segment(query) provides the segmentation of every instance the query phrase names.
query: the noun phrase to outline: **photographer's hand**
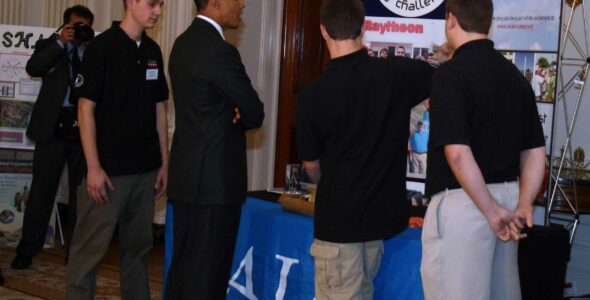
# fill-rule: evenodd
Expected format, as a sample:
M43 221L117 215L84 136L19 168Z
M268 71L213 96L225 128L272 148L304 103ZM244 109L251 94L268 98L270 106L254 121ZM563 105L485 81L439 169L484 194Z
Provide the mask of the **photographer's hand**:
M72 25L68 24L66 24L61 30L59 38L61 42L65 45L70 42L74 40L75 36L75 32Z

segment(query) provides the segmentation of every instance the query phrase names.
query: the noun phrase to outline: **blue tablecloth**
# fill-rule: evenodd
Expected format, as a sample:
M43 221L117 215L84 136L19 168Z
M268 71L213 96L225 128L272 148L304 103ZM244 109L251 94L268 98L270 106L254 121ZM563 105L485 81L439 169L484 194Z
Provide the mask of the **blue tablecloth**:
M243 207L237 242L234 256L228 295L227 299L314 299L313 268L313 259L308 252L313 240L313 218L284 212L279 204L264 201L249 197ZM380 270L374 282L375 290L375 299L402 299L406 300L423 299L423 295L419 269L421 257L420 229L408 229L395 237L385 241L385 253L383 257ZM166 227L164 283L171 260L172 250L172 205L168 204Z

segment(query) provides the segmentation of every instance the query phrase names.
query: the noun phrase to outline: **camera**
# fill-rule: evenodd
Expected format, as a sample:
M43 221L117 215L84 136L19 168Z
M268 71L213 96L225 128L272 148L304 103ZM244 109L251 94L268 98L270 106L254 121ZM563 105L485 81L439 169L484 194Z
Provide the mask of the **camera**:
M91 41L94 38L95 34L94 30L89 26L85 24L82 22L78 22L74 24L73 23L74 36L75 40L76 40L83 43Z

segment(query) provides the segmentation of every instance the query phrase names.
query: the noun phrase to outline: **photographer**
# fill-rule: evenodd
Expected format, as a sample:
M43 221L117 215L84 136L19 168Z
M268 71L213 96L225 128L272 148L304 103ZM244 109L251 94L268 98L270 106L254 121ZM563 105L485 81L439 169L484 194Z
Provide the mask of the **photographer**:
M69 241L75 225L76 190L81 178L83 166L83 155L79 138L76 117L77 99L72 92L78 69L88 42L93 38L94 34L91 28L94 17L92 12L86 7L77 5L64 10L64 24L59 32L49 38L38 41L35 46L35 51L27 63L26 70L32 77L42 77L42 86L33 110L26 135L36 143L33 161L33 176L30 197L26 206L22 230L22 236L17 249L17 255L10 266L14 269L26 269L31 265L33 256L43 249L49 220L53 210L55 197L64 164L67 161L69 189L68 228L66 235Z

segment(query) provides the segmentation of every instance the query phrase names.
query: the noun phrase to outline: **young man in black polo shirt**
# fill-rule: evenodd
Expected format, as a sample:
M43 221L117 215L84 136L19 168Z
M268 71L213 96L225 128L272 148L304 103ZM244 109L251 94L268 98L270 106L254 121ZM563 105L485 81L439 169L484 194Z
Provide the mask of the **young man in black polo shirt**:
M408 224L410 204L407 200L405 184L408 127L411 108L428 97L430 81L433 69L426 63L405 58L392 56L386 60L369 57L362 43L362 31L365 13L363 3L359 0L323 0L320 16L321 30L332 59L328 64L324 73L301 92L298 98L297 117L297 140L299 154L309 175L318 186L315 210L314 235L315 239L310 251L315 261L315 279L316 299L372 299L373 292L372 281L378 270L383 250L383 241L404 230Z
M456 49L452 60L440 66L433 77L431 95L431 122L426 189L426 195L431 197L425 220L422 238L423 243L422 276L426 299L499 299L506 300L521 299L517 260L517 241L520 237L520 230L525 224L532 227L532 203L541 185L545 166L544 138L532 90L528 82L515 66L494 49L494 43L487 39L493 13L492 0L447 0L446 35L451 48Z
M162 55L159 46L145 34L145 29L154 27L161 13L162 0L125 0L125 18L100 35L88 47L85 60L76 82L80 97L78 111L82 144L88 167L88 173L79 190L78 218L71 247L68 265L68 281L66 294L68 299L93 299L96 270L110 242L114 230L118 221L121 250L121 294L123 299L150 299L149 280L147 270L147 259L152 246L152 223L155 199L159 198L166 190L168 167L167 134L165 103L168 97L168 89L164 75Z

